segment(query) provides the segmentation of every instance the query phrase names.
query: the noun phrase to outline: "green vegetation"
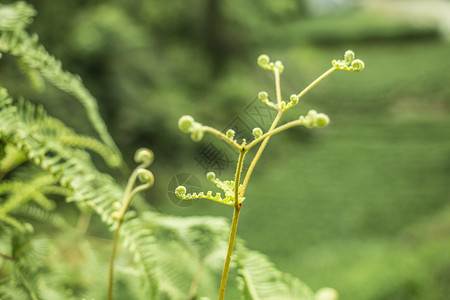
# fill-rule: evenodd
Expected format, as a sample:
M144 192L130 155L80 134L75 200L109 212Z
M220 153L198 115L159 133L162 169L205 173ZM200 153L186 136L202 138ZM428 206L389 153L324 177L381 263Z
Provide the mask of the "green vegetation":
M357 72L364 70L364 62L359 59L355 59L354 51L349 50L345 52L343 60L332 60L332 67L320 76L298 94L292 94L288 102L282 99L280 76L285 69L281 61L271 62L267 55L260 55L257 62L261 68L272 71L275 79L275 100L271 101L266 91L258 92L258 100L277 112L267 132L263 133L262 128L256 127L252 130L253 139L248 141L244 138L237 140L235 130L229 129L224 133L214 128L197 123L191 116L185 115L179 119L178 126L183 132L191 133L191 139L197 142L201 141L205 132L212 134L223 140L238 151L239 155L233 180L221 181L214 172L207 172L206 177L225 193L224 199L219 192L213 196L213 191L188 193L186 187L180 184L175 190L175 195L182 200L207 199L235 207L234 208L227 253L223 270L219 296L219 300L224 299L227 280L237 232L239 218L245 197L245 192L250 180L251 175L271 137L276 134L296 126L303 126L309 128L323 127L329 124L329 116L311 109L307 114L285 124L279 125L284 114L290 109L297 105L302 97L317 84L336 70L343 70ZM247 170L243 171L246 155L253 147L259 147ZM247 285L248 293L251 298L263 298L260 291ZM243 270L242 273L246 284L249 270ZM266 297L282 297L280 291ZM301 295L290 294L292 298L297 298ZM278 199L281 195L275 195L274 199ZM332 299L336 297L333 292ZM261 272L257 267L256 272Z
M344 49L353 49L363 56L368 68L358 76L345 72L336 74L306 95L295 114L286 113L287 121L312 109L329 113L333 124L324 130L293 129L274 137L265 156L260 161L247 188L247 196L259 200L246 202L240 218L239 236L246 240L246 246L266 254L282 270L299 277L314 290L327 285L339 291L340 299L442 299L447 295L450 270L449 246L448 167L450 148L448 141L450 81L449 45L435 24L400 18L359 8L343 8L327 16L314 17L305 1L262 1L256 5L241 1L228 1L219 5L207 0L190 3L183 1L40 1L30 1L39 13L27 28L28 33L36 32L48 51L60 59L67 70L81 75L84 83L98 100L99 109L125 160L124 165L133 166L132 158L136 149L144 146L152 149L157 157L151 167L157 182L145 195L146 203L139 198L133 200L133 211L149 206L167 216L231 216L231 212L216 203L199 200L193 207L179 208L167 200L169 182L176 174L188 170L197 177L204 178L205 172L195 160L208 140L195 144L186 143L186 137L176 129L176 120L183 114L193 115L204 124L228 124L237 116L241 116L260 90L272 86L272 78L254 67L254 58L263 52L282 60L287 67L283 75L283 91L293 91L313 80L327 68L328 62ZM15 171L3 175L2 182L13 181L17 192L32 183L38 193L53 201L47 208L55 207L52 214L34 207L16 209L13 213L17 219L35 225L32 240L15 238L16 245L31 243L34 250L27 259L46 263L35 265L27 274L41 274L40 289L50 282L71 289L75 299L104 299L107 282L97 274L107 274L112 234L94 214L76 212L72 203L63 203L68 191L59 189L44 176L34 182L36 168L27 163L17 168L2 163L2 167ZM91 150L84 137L101 137L87 119L83 105L28 70L24 74L22 63L5 53L0 61L0 81L14 98L31 100L77 132L70 131L70 137L83 137L77 145ZM198 241L197 225L212 222L211 230L220 228L226 241L229 227L224 220L207 217L191 218L187 227L174 226L179 218L155 218L153 214L147 218L159 237L176 237L180 231ZM138 298L139 282L130 274L128 252L119 248L116 273L118 298ZM100 158L115 149L106 145L100 155L91 152L95 165L113 176L114 191L123 192L130 171L125 167L110 170ZM3 256L0 260L0 281L10 272L11 262ZM2 228L1 253L10 255L11 238L5 237ZM231 281L227 288L228 299L238 299L237 282ZM180 265L184 261L160 257L166 266ZM178 287L188 290L190 283L177 278ZM0 156L22 160L8 149ZM222 172L221 178L234 176L231 167ZM172 245L181 255L189 255L182 246ZM20 299L25 293L17 290L12 299ZM74 245L79 247L60 249L54 245ZM220 278L215 278L205 285L217 285ZM221 265L215 267L213 274L220 274ZM280 202L272 199L281 193ZM209 292L217 294L218 285ZM231 161L238 159L227 152ZM202 186L211 184L203 179ZM30 80L38 90L30 87Z

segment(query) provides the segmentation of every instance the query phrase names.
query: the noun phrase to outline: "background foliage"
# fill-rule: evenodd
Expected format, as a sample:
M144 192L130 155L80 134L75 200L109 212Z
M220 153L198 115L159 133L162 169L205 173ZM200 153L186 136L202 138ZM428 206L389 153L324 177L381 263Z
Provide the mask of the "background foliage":
M367 1L261 1L254 3L239 0L153 1L43 1L29 1L39 13L29 30L38 33L43 44L62 61L68 70L79 74L97 99L110 131L126 158L132 158L136 148L146 146L154 150L156 159L152 169L157 179L156 186L146 194L147 201L161 212L179 215L209 215L230 217L231 213L212 203L200 202L188 208L175 207L168 199L167 187L175 174L187 171L198 177L205 186L204 171L195 161L205 144L193 144L176 128L176 120L183 114L190 114L203 123L225 128L237 116L242 116L259 91L272 86L272 77L257 68L255 61L260 52L282 60L286 68L281 79L285 96L298 91L329 67L328 62L347 49L352 49L367 63L364 72L357 75L344 73L334 74L304 98L302 113L313 107L328 114L333 122L326 130L308 132L297 129L273 139L250 184L238 234L247 241L247 246L264 252L283 270L298 276L315 289L325 285L335 287L343 299L442 299L449 294L450 266L450 216L448 179L450 174L450 145L448 141L450 89L449 32L441 16L450 17L449 1L378 1L376 5ZM16 70L15 61L5 55L1 60L0 79L13 96L22 96L37 103L44 103L50 114L62 119L82 133L93 134L80 105L68 96L49 86L39 94L28 88L27 78ZM93 237L104 237L103 231L94 227L90 229ZM74 218L70 210L60 204L68 219Z

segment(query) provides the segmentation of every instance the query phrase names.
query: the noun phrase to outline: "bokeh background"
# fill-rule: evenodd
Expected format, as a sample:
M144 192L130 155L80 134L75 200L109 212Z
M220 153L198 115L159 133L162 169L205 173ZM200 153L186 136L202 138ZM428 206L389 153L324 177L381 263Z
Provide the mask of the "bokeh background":
M156 186L146 194L146 200L163 213L179 215L211 215L231 217L232 210L207 200L181 206L171 200L171 182L182 173L191 174L206 190L215 188L203 177L209 167L225 179L232 177L236 156L232 150L210 137L196 144L177 129L177 119L184 114L193 115L198 121L220 129L264 127L265 110L255 114L257 92L264 90L273 95L274 87L272 73L259 69L255 59L262 53L283 61L282 89L284 98L299 91L329 68L332 59L341 59L345 50L352 49L367 65L362 73L336 72L307 94L283 120L289 121L313 108L330 116L332 123L324 129L310 130L295 128L272 139L250 182L238 232L248 246L267 254L280 269L298 276L314 289L330 285L338 290L342 299L374 300L395 299L450 299L450 207L449 203L450 149L450 1L263 0L259 1L227 0L129 0L29 0L39 12L29 31L38 33L42 42L71 72L79 74L97 99L110 131L131 167L135 149L143 146L151 148L157 156L152 168L157 180ZM17 72L14 60L4 56L0 77L13 96L22 95L35 102L44 104L49 112L83 133L93 133L82 108L75 100L49 86L37 93L30 88L25 76Z

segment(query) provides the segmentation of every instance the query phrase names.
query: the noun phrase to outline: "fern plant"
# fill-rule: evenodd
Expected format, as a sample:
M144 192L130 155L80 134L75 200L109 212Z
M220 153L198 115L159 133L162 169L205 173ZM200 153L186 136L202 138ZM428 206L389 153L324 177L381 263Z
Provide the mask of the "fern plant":
M223 299L228 271L232 269L237 275L241 299L336 299L333 290L322 290L315 293L297 278L282 273L263 255L248 249L236 238L237 224L249 178L265 146L272 135L293 126L319 127L328 124L328 117L313 111L298 120L276 127L282 114L297 103L299 98L316 83L336 69L360 70L363 66L361 61L353 59L353 52L347 52L344 61L335 61L331 69L288 103L282 101L279 85L279 76L283 69L281 62L271 63L266 56L260 56L259 63L265 68L273 71L276 79L277 103L270 102L266 93L260 93L260 100L277 110L278 114L270 130L265 134L259 129L254 130L255 141L235 141L232 130L224 133L198 123L188 116L182 117L179 123L180 129L191 132L193 140L200 140L205 132L213 133L233 145L240 154L234 181L221 181L211 172L206 176L225 192L225 196L206 194L188 195L183 187L177 188L176 194L182 198L208 198L234 207L231 235L227 244L229 223L221 217L178 217L161 214L142 200L138 193L154 184L153 174L147 168L153 159L153 152L143 148L136 152L135 161L140 164L132 173L125 187L110 175L99 170L92 160L93 153L103 158L111 168L124 167L122 156L110 135L98 110L97 101L85 87L80 77L63 69L62 64L41 45L36 34L29 34L25 29L37 12L23 1L7 5L0 5L0 54L16 58L34 85L42 89L44 81L71 95L82 104L98 138L79 134L59 119L49 116L43 107L24 100L15 101L8 93L8 89L0 83L0 299L59 299L118 299L213 299L218 288ZM88 233L90 221L96 217L112 234L101 235L101 240ZM260 147L241 184L241 174L245 153L259 143ZM60 210L62 199L77 210L75 221L68 220L66 212ZM230 263L234 244L238 245L235 265ZM218 277L225 254L226 258L220 287Z
M269 98L267 92L263 91L258 94L259 100L263 103L276 111L277 113L268 131L264 134L261 128L253 128L252 133L254 138L251 142L244 139L240 141L235 139L235 133L231 128L224 133L214 128L197 123L192 116L186 115L180 118L178 124L180 130L191 134L192 141L200 141L206 132L213 134L235 148L239 155L235 173L234 180L221 181L212 171L206 174L207 178L223 191L224 197L219 192L214 195L212 191L188 194L185 186L178 186L174 192L181 200L208 199L230 206L234 208L229 239L228 249L223 270L219 294L219 300L224 299L228 274L237 231L239 217L245 197L245 192L254 169L262 154L270 138L274 135L295 126L304 126L310 128L323 127L329 124L329 117L322 113L312 110L297 119L279 126L278 125L285 112L299 103L300 98L319 82L336 70L345 70L355 72L363 71L364 65L363 61L356 59L353 51L347 50L343 60L332 60L332 67L320 76L298 94L291 94L289 101L283 100L280 85L280 76L284 69L281 61L271 62L267 55L261 55L258 59L259 67L273 72L275 80L276 101L272 102ZM243 173L244 160L248 151L260 145L247 170ZM249 272L243 272L244 284L246 281L245 275ZM259 297L258 293L254 291L254 296ZM272 290L266 286L264 290ZM281 299L279 293L276 299Z

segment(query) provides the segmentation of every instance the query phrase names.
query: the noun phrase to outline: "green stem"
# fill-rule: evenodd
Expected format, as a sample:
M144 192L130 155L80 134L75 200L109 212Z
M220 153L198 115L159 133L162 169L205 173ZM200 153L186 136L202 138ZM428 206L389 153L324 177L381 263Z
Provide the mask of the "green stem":
M280 109L277 115L267 133L256 139L247 145L245 149L248 150L257 144L262 140L261 146L259 148L255 156L250 165L243 182L243 186L241 192L241 197L245 192L245 190L248 184L250 177L266 146L271 136L279 132L294 126L301 125L301 124L298 120L288 123L277 128L276 127L283 114L285 110ZM299 99L305 94L313 87L323 79L329 75L337 69L333 66L316 79L297 95ZM275 82L277 101L279 104L281 101L280 75L278 71L274 71L275 77Z
M274 68L274 72L276 93L277 103L279 108L281 108L282 97L281 93L280 80L280 73L278 68Z
M244 179L241 191L241 197L243 197L250 178L252 173L264 150L270 138L270 135L266 136L254 157L251 163ZM281 118L283 112L279 111L269 130L269 132L273 130L276 126ZM255 145L252 141L252 143L250 143L251 147L246 147L246 151Z
M246 150L249 150L257 144L263 140L275 134L290 128L293 127L298 126L303 124L302 121L298 120L294 120L294 121L289 122L278 127L267 132L258 138L254 140L246 146Z
M219 295L219 300L223 300L224 298L229 268L231 260L231 256L233 251L236 235L238 223L240 212L242 206L240 203L239 205L234 207L233 219L232 222L229 240L228 251L227 249L227 254L223 270L220 288Z
M235 181L235 200L233 217L231 227L227 252L223 270L220 288L219 293L219 300L223 300L224 299L227 280L231 258L235 242L240 212L242 205L239 201L240 193L239 191L240 177L242 171L244 158L246 151L241 149L236 170Z
M316 79L303 90L296 96L299 98L300 98L305 94L313 87L323 79L327 77L329 75L334 71L337 70L334 66L328 70Z
M108 296L107 300L113 300L114 270L114 263L117 251L117 248L120 234L120 230L123 223L125 214L130 206L133 198L138 192L144 190L148 188L153 184L154 180L153 175L148 171L147 175L151 175L146 183L138 186L133 189L133 187L140 173L145 172L144 168L150 164L148 162L144 162L134 170L128 181L126 189L124 194L124 198L122 202L122 207L117 218L118 222L117 229L116 228L113 244L113 248L111 253L109 269Z
M237 142L230 138L225 134L214 128L207 126L202 126L203 130L217 136L218 137L222 139L226 142L230 144L238 150L241 150L242 147Z
M120 234L120 230L123 222L123 218L122 217L119 221L117 229L116 228L113 244L113 246L110 259L109 271L108 292L108 300L112 300L113 298L113 294L114 274L114 263L117 251L118 242Z
M241 192L241 196L243 196L245 192L247 186L252 173L264 150L269 140L270 135L266 135L263 141L251 163L244 179ZM282 116L284 112L281 108L282 97L281 94L280 75L279 71L276 67L274 70L275 83L277 102L280 108L275 118L270 127L268 132L272 131L276 127ZM257 143L250 143L251 147L246 146L247 151Z

